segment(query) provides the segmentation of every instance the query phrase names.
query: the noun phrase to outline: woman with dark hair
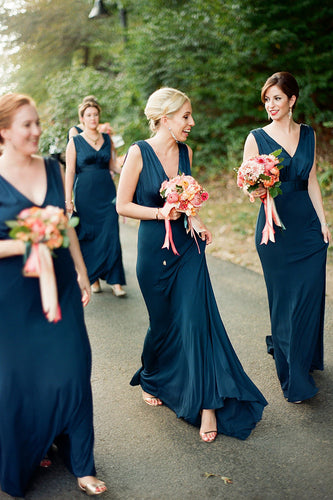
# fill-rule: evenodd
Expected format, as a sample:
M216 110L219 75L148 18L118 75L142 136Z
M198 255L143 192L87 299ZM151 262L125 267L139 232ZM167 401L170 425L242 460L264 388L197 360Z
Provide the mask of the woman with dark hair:
M74 136L69 140L66 151L66 210L71 214L75 208L80 221L77 227L77 232L93 292L97 293L101 291L100 279L111 285L112 293L119 298L127 294L122 287L125 283L125 275L122 260L122 254L119 233L118 215L115 208L116 190L112 177L112 172L120 173L121 168L116 165L114 148L109 133L100 133L98 129L101 109L96 100L86 98L79 106L79 113L83 126L83 132ZM74 199L71 198L74 190Z
M261 243L262 230L265 224L265 211L262 203L259 213L256 230L256 246L262 264L267 289L271 320L271 336L266 337L269 352L274 354L278 377L285 397L289 402L298 403L314 396L318 390L310 372L316 369L323 370L323 335L325 296L325 272L327 249L330 239L330 232L326 221L321 194L316 175L316 138L313 129L308 125L296 123L292 117L299 94L299 89L296 79L289 72L280 72L272 75L263 86L261 95L270 123L263 128L252 130L246 140L244 150L244 161L258 154L269 154L282 148L283 167L280 172L282 194L275 198L277 211L286 229L282 231L275 230L275 242ZM251 193L256 197L266 196L266 190L263 186Z

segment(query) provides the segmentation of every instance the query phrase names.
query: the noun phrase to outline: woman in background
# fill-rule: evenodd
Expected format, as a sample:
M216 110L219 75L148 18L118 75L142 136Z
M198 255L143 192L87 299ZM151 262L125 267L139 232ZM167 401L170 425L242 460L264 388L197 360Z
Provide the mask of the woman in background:
M118 297L124 297L126 293L122 287L125 283L125 275L122 260L122 254L119 233L118 215L115 207L116 191L112 176L112 172L120 173L121 169L116 165L114 150L109 134L98 131L100 113L101 109L96 100L86 99L79 107L79 114L83 124L83 132L72 137L67 145L66 156L66 209L69 214L73 213L74 207L80 220L77 231L82 253L84 258L93 292L101 292L100 279L104 280L111 285L113 294ZM74 199L72 200L72 191L74 191Z
M316 140L314 130L308 125L296 123L292 117L299 93L298 83L289 72L278 72L269 77L262 89L261 97L270 120L269 124L260 129L252 130L246 141L244 151L244 161L258 154L269 154L282 147L283 167L280 171L281 189L283 194L275 198L277 211L286 229L275 233L276 243L260 244L262 231L265 224L265 214L263 204L261 205L256 228L256 246L263 268L267 289L270 311L272 337L267 339L269 347L273 351L277 372L285 398L290 402L299 403L314 396L318 391L311 373L315 369L323 370L323 338L325 295L325 272L327 249L330 239L330 234L326 220L319 186L316 175ZM257 197L265 196L266 190L263 186L251 194Z

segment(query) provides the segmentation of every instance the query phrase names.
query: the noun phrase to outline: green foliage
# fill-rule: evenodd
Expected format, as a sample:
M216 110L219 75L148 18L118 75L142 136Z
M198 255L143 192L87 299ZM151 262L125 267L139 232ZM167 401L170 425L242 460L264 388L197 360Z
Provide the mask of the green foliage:
M112 126L118 133L122 132L115 117L120 115L119 98L119 88L116 80L110 79L106 73L98 71L92 68L87 68L73 65L71 68L64 72L60 72L45 79L45 84L48 94L48 98L45 104L41 108L42 127L44 131L41 138L40 145L41 152L45 154L50 153L50 147L58 153L64 152L66 147L68 130L79 122L78 113L78 106L84 97L91 94L95 95L102 108L101 117L101 122L110 122Z
M111 0L105 0L105 5L112 16L98 20L87 20L93 0L26 0L23 12L2 9L1 33L12 36L6 43L8 48L20 47L8 60L18 67L15 77L19 90L31 93L41 106L44 129L41 145L43 152L47 152L51 144L63 152L68 128L77 122L77 105L85 95L94 94L102 104L102 120L107 121L124 136L127 148L133 141L149 136L149 131L143 111L148 96L160 86L178 87L191 97L196 124L188 142L195 151L194 161L196 170L204 176L220 176L222 169L231 170L241 163L244 140L251 129L262 126L267 119L260 97L260 90L267 77L274 72L284 70L293 72L299 83L301 92L296 111L296 120L311 123L316 129L321 161L331 157L333 110L333 6L330 0L322 0L319 7L315 0L281 0L273 4L263 0L133 0L123 0L122 4L128 10L128 27L126 38L116 10L117 4Z

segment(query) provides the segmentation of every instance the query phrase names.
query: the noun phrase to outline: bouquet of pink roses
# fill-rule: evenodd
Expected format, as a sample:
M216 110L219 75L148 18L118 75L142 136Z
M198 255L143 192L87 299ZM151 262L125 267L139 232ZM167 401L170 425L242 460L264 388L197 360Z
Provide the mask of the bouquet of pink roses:
M277 158L282 151L282 148L267 155L258 155L243 162L237 171L237 185L241 188L245 189L249 192L250 201L254 203L254 198L251 192L255 190L262 184L267 190L267 194L261 198L264 205L266 221L262 234L261 244L267 244L268 240L275 242L273 222L282 229L286 229L280 219L276 209L274 199L278 194L282 194L280 187L281 183L279 179L280 170L284 166L280 163L284 160Z
M180 212L185 213L185 228L194 237L198 247L199 253L200 251L195 235L194 230L198 233L203 232L204 228L196 216L202 204L208 199L209 195L195 179L189 175L181 174L169 180L165 180L162 184L160 190L160 194L166 201L163 207L160 211L164 217L168 216L173 207ZM170 244L174 253L178 255L176 248L173 241L170 221L166 218L165 220L166 234L165 240L162 248L169 248Z
M66 229L70 226L74 227L78 222L78 218L72 218L69 222L62 208L52 206L48 206L44 208L33 207L22 210L18 215L16 220L6 221L7 226L11 228L9 236L14 239L18 239L26 243L26 251L24 257L23 275L27 277L38 277L39 279L43 310L46 317L50 322L58 322L61 318L61 311L58 302L58 298L56 281L52 259L52 250L56 248L65 247L69 247L69 240Z

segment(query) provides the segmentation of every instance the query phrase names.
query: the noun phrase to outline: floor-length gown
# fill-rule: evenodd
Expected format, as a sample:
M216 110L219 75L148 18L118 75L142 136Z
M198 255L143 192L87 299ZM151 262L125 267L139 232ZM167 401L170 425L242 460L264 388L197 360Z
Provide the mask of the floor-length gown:
M205 242L198 238L199 252L195 241L185 230L183 217L171 223L174 242L180 255L174 255L172 250L162 249L165 233L164 221L146 220L139 223L137 273L139 283L149 314L150 324L144 344L141 367L131 381L131 385L141 384L143 390L159 398L179 416L194 425L200 426L202 409L216 409L218 432L245 440L261 417L266 401L260 392L245 373L231 345L221 320L213 292L205 258ZM134 198L137 204L154 207L163 206L163 201L159 194L161 183L168 178L152 147L145 141L138 141L144 163ZM190 175L190 164L186 145L179 143L179 171Z
M109 169L109 163L111 152L111 141L109 135L103 133L104 142L98 151L93 147L80 135L73 136L76 152L76 173L74 187L74 202L77 214L81 220L77 228L77 232L83 257L87 268L90 283L94 283L99 277L111 285L116 284L125 285L125 275L122 260L122 253L119 235L118 215L115 208L116 190Z
M56 255L53 259L56 275L62 320L57 323L49 323L43 313L38 278L22 277L23 256L0 258L0 482L2 490L13 496L23 496L34 472L56 438L60 435L67 464L76 477L95 475L93 452L93 421L90 379L91 369L91 350L85 326L80 291L74 266L69 250L63 248L54 250ZM34 204L0 175L0 239L8 239L8 228L4 221L15 219L21 209L30 208ZM51 204L65 209L63 184L58 163L53 160L45 160L47 176L47 194L41 208Z
M318 390L310 372L316 369L323 370L323 337L325 294L325 272L327 249L328 244L324 242L320 223L308 193L308 177L314 161L315 141L313 129L307 125L301 124L299 142L295 153L292 157L282 148L283 167L280 171L281 189L283 194L275 198L277 211L286 229L282 231L275 227L275 243L269 241L267 245L260 243L265 220L263 204L260 209L256 229L256 246L262 265L267 289L271 320L272 345L277 372L284 395L291 402L300 401L310 398L316 394ZM282 147L261 128L252 131L257 143L260 154L268 154Z

